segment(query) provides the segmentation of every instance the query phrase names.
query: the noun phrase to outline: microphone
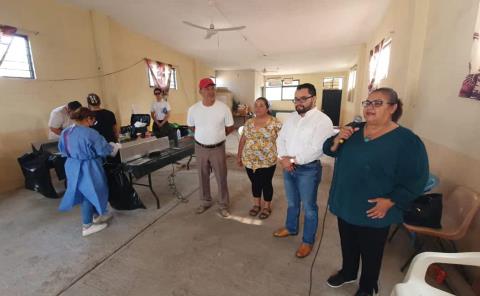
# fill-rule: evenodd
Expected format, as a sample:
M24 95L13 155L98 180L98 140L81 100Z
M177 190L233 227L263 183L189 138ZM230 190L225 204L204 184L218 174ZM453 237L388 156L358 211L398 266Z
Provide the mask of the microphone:
M360 127L363 120L361 116L360 115L356 115L353 120L353 121L346 125L352 127L354 129ZM341 144L342 144L346 141L344 139L340 139L339 142Z

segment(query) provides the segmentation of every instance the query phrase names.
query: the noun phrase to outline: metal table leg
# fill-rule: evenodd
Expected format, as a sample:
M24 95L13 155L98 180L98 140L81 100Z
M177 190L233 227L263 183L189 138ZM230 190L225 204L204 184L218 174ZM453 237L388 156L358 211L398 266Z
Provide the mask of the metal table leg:
M153 188L152 184L151 173L148 174L148 184L133 182L133 178L131 173L129 173L129 177L131 185L136 185L141 186L148 187L152 193L156 201L157 207L157 209L160 209L160 202L158 197Z
M190 162L192 161L193 155L194 154L190 155L189 160L187 161L187 165L186 166L188 171L190 168Z
M148 175L149 187L156 200L157 205L157 209L161 208L160 207L160 202L158 197L154 190L153 190L151 178L151 174L149 173Z

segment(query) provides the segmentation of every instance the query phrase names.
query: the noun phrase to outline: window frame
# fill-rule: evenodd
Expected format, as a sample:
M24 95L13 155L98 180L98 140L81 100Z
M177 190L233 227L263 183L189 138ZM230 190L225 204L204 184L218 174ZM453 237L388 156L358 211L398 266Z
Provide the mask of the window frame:
M344 82L344 77L342 76L327 76L329 77L324 77L322 80L322 85L323 89L332 90L343 90ZM328 79L332 79L331 83L330 81L330 86L326 85L325 79L326 80ZM339 79L338 85L338 87L334 87L335 83L335 80ZM329 87L326 87L327 86Z
M369 90L370 88L374 89L378 87L382 81L388 78L390 67L391 58L392 42L392 38L387 38L389 39L384 39L373 48L370 52L370 56L368 64ZM385 56L387 47L388 49L388 60ZM383 61L386 61L386 65L379 64ZM382 73L378 70L384 70L384 73Z
M1 78L14 79L24 79L33 80L37 79L33 60L32 49L30 41L28 35L24 34L14 33L16 34L12 34L13 38L23 38L25 41L27 48L27 59L29 67L29 71L30 75L29 77L11 76L4 75L0 75L0 80Z
M283 98L284 88L294 88L296 89L300 83L300 79L289 79L284 78L280 79L281 81L281 85L279 86L265 86L264 89L264 94L265 98L269 101L291 101L294 99L285 99ZM281 96L280 99L272 99L267 97L267 89L269 88L280 88L280 92ZM284 81L288 81L286 80L292 81L292 85L284 85ZM293 82L295 82L298 84L293 85Z
M347 101L352 102L354 101L355 91L356 91L357 79L357 65L354 65L350 70L349 72L347 84Z

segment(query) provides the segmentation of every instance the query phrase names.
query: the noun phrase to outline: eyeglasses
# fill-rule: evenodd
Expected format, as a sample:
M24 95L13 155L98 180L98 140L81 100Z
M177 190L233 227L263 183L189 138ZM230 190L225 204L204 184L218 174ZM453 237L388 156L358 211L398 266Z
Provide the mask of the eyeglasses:
M154 93L154 95L161 95L161 93L159 91L158 93Z
M380 99L376 99L378 100L365 100L361 102L362 106L365 108L370 107L368 106L373 106L374 108L378 108L382 106L384 103L384 101ZM385 102L387 103L385 104L393 105L394 103Z
M313 97L313 94L312 96L306 97L302 97L298 98L296 96L293 101L295 102L293 103L304 103L309 99Z

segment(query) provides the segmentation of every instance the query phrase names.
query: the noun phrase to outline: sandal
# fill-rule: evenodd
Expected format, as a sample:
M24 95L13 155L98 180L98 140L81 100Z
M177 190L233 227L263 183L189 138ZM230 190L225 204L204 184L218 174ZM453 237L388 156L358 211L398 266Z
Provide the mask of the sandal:
M260 211L261 207L257 205L254 205L249 211L249 215L252 216L256 216Z
M267 219L270 215L272 211L271 208L263 208L259 216L259 219Z

